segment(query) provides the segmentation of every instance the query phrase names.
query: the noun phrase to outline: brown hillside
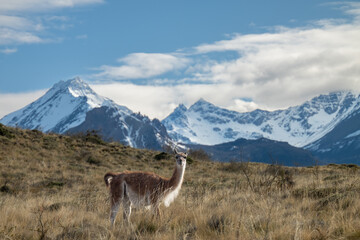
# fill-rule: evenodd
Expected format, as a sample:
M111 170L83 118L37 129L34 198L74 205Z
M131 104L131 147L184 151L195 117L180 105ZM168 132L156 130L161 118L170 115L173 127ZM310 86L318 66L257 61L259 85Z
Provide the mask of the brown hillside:
M120 210L114 230L109 227L109 201L108 192L103 181L104 174L109 171L138 170L152 171L164 176L170 176L173 170L174 160L172 155L153 151L135 149L116 143L105 143L95 134L87 134L80 136L65 136L53 134L44 134L36 130L23 130L0 125L0 239L360 239L360 171L357 165L334 165L306 168L287 168L262 164L244 163L217 163L203 160L201 152L193 152L190 156L185 174L184 184L179 196L169 208L161 207L162 219L152 218L151 211L138 210L131 217L132 225L122 224Z

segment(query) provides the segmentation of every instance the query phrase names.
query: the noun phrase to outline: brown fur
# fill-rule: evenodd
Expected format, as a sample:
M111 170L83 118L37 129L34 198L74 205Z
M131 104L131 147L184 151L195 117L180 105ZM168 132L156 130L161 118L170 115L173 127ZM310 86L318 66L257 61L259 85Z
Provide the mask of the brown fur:
M157 190L151 194L151 203L155 205L157 200L163 196L167 189L173 188L177 188L177 180L179 180L180 174L175 166L175 169L172 178L165 178L158 175L152 172L132 171L125 171L121 173L114 173L110 172L106 174L104 178L106 185L110 187L110 191L112 196L112 200L116 202L119 198L123 196L123 189L118 187L121 183L125 181L129 186L131 190L137 193L143 197L146 193L146 192L153 191L153 188ZM108 184L108 180L111 176L113 178L109 186Z
M167 201L168 205L175 198L181 186L183 174L185 170L187 154L179 153L177 156L177 163L171 178L164 178L152 172L132 171L126 171L118 173L109 172L105 174L104 179L106 186L109 187L111 198L111 212L110 216L111 222L113 225L121 200L124 206L124 216L128 221L131 213L132 204L139 200L138 206L146 206L151 205L154 209L157 215L159 215L159 206L166 196L172 191L176 194L170 195Z

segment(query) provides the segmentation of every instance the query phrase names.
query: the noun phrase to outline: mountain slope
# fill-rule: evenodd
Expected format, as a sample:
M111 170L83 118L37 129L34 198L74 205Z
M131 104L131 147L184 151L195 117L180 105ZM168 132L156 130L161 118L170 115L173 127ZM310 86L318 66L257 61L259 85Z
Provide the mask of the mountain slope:
M316 162L310 151L305 150L300 148L294 147L285 142L280 142L262 138L254 140L240 139L234 141L211 146L191 144L187 145L191 149L201 149L208 153L214 160L223 162L234 161L244 161L259 162L273 164L280 164L286 166L305 166L314 165Z
M239 138L252 139L257 139L262 137L278 141L284 141L294 146L302 147L311 143L319 139L332 130L339 123L353 112L360 108L360 99L359 95L348 91L341 91L319 96L308 101L301 105L282 110L272 111L256 110L251 112L243 113L232 111L218 107L202 99L195 103L188 110L184 105L180 105L171 114L162 121L167 129L170 136L177 141L187 143L195 143L209 145L218 144L235 140Z
M61 81L56 84L41 97L37 100L21 109L6 116L0 120L4 125L15 126L26 129L37 129L44 132L65 133L69 132L73 133L82 131L93 130L99 130L105 139L119 141L124 144L139 148L144 148L161 149L161 145L165 143L169 138L163 125L157 120L150 121L148 117L133 113L131 110L124 106L117 105L111 100L98 95L83 81L79 78L75 78L67 81Z
M309 149L315 156L328 162L339 163L353 163L360 164L360 111L358 110L339 123L335 128L320 139L309 145L304 148Z
M160 122L159 120L155 119L151 121L148 117L138 114L133 113L131 114L120 114L121 112L115 107L110 107L104 106L99 108L95 108L87 113L85 121L78 126L75 127L68 130L67 133L71 133L84 132L92 130L97 131L106 141L117 141L136 148L141 148L161 150L163 145L170 141L165 128Z
M26 129L38 129L47 132L63 133L72 127L76 126L83 122L88 111L94 108L102 106L114 106L115 104L110 100L96 94L87 84L78 77L67 81L61 81L56 84L37 100L21 109L7 115L3 118L0 121L2 123L9 126L17 126ZM130 115L131 111L123 106L122 111L126 112Z

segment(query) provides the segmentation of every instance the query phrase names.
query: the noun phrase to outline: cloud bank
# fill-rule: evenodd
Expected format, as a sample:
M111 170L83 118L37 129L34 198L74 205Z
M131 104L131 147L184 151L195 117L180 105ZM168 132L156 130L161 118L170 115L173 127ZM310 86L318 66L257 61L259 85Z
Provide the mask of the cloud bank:
M199 77L207 79L211 82L219 82L230 83L241 89L245 89L252 93L252 97L258 102L267 102L277 106L283 103L289 104L289 99L295 99L294 104L297 98L332 91L347 89L359 89L360 85L360 26L356 23L337 25L326 25L314 28L296 29L288 29L284 28L274 33L269 33L253 35L239 35L229 40L220 41L213 44L202 45L196 48L197 52L205 54L216 51L222 52L231 51L237 51L240 57L232 61L218 62L198 73Z
M303 27L291 28L277 26L261 34L235 34L229 39L200 45L186 51L178 50L169 54L156 53L152 54L138 53L129 55L119 61L123 65L117 66L102 66L96 76L99 82L105 76L114 80L131 80L132 84L111 83L108 91L103 91L102 94L118 100L120 104L132 106L151 116L164 117L173 107L180 103L190 104L202 97L215 104L237 111L249 111L258 108L273 110L299 104L319 94L342 90L353 90L360 91L360 3L347 2L345 3L333 3L332 6L341 9L351 19L323 19L312 22ZM146 86L136 85L136 78L147 78ZM146 91L150 91L151 99L146 100ZM126 92L127 97L116 96L115 91L120 95ZM140 104L135 103L131 96L135 96ZM107 84L102 84L98 89L105 89ZM237 56L230 59L225 57L231 54ZM243 101L244 97L253 101ZM147 106L141 107L145 101ZM160 102L166 102L164 107Z
M203 98L219 106L242 112L249 111L259 108L269 110L284 108L299 104L319 94L342 90L350 90L360 91L360 3L354 2L336 3L328 5L341 10L347 15L347 19L320 19L302 27L291 28L280 26L273 27L260 34L234 34L230 38L210 43L205 43L186 50L175 50L171 53L132 53L119 59L115 64L99 66L94 74L84 78L93 81L92 87L100 94L115 100L118 104L127 106L131 109L161 119L167 116L178 104L183 103L189 106L197 100ZM8 28L11 24L15 32L20 33L26 29L32 29L32 34L42 30L42 25L28 19L5 17L8 25L2 24L0 19L0 28ZM35 34L22 37L19 33L20 42L43 41ZM69 5L61 5L66 8L71 5L95 3L100 1L70 1ZM42 8L56 8L56 4L49 3ZM7 47L5 52L11 53L17 48Z
M44 43L52 41L52 39L43 38L43 34L46 29L55 28L54 23L50 24L49 21L64 21L64 17L54 16L54 19L40 17L42 12L53 10L57 10L65 8L75 7L103 2L103 0L29 0L13 0L9 1L0 1L0 46L9 46L25 44Z
M12 0L10 1L1 1L0 8L0 12L27 12L31 11L35 12L44 11L62 8L73 7L84 5L105 2L102 0Z
M38 91L23 93L10 93L6 94L0 93L0 104L1 108L0 109L0 118L12 112L20 109L24 107L37 99L46 93L47 90L38 90Z
M187 58L174 54L152 53L133 53L125 57L117 60L124 65L118 66L109 66L105 65L100 67L101 73L96 76L99 77L116 80L124 80L131 79L148 78L160 75L165 73L171 71L177 70L185 67L190 62Z

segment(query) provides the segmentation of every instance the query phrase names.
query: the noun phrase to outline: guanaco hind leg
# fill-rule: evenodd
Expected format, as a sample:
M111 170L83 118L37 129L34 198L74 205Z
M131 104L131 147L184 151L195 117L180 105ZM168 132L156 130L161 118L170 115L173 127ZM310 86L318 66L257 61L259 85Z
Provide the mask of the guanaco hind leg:
M118 191L113 191L111 195L111 202L110 217L110 221L112 226L114 225L116 218L116 216L119 210L120 204L124 197L124 185L120 183Z
M112 226L114 225L117 213L119 209L120 205L120 203L119 199L115 200L116 199L112 199L112 202L110 212L110 221Z
M131 202L127 199L124 198L123 201L123 217L124 221L128 222L128 223L130 222L131 208Z

